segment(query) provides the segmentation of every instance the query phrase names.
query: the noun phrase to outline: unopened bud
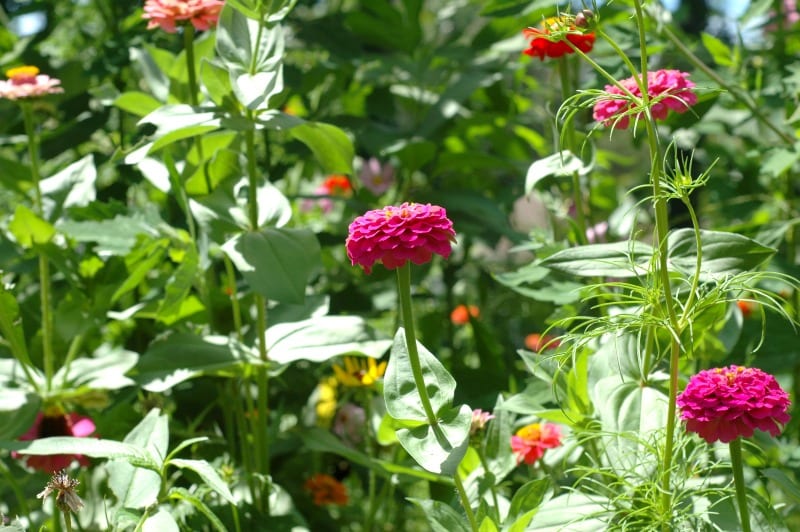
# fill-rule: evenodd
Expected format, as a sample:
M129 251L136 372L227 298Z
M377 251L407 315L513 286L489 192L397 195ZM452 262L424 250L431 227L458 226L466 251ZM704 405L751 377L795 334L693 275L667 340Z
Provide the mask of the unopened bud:
M588 9L584 9L575 16L575 26L581 28L587 28L594 17L594 12Z

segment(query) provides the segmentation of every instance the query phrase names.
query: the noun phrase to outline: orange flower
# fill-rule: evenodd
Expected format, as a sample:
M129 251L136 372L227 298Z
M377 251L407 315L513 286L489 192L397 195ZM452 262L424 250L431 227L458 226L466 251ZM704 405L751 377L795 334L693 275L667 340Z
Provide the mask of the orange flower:
M473 318L477 318L481 315L478 307L473 305L468 306L463 304L458 306L451 312L450 319L453 324L458 326L463 325L469 322L470 316Z
M555 349L559 347L560 341L556 338L549 335L542 335L538 333L533 333L526 336L524 341L526 348L537 353L547 349Z
M336 479L329 475L320 473L314 475L304 483L304 489L310 492L316 505L320 506L328 504L333 504L341 506L347 505L349 499L346 487Z
M757 308L757 303L753 301L749 300L738 300L737 305L745 319L750 318L753 313Z
M352 186L347 176L335 174L329 176L320 187L320 189L325 191L327 195L334 196L349 197L352 193Z
M555 17L544 20L541 29L529 27L523 30L524 36L530 40L529 48L522 52L533 57L538 57L543 61L546 57L559 58L565 55L574 53L573 49L566 41L582 52L586 53L592 50L595 39L595 34L591 32L585 33L564 17Z

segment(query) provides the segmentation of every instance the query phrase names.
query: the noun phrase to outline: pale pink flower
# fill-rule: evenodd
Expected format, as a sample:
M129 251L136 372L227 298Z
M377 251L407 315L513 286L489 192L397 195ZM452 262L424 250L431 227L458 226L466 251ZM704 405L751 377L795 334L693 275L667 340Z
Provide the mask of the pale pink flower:
M651 113L655 119L662 120L666 118L670 110L680 113L686 112L691 106L696 104L698 100L697 96L693 91L695 84L687 78L690 74L676 70L659 70L647 72L647 89L651 103ZM634 104L623 90L614 85L606 85L605 90L606 94L600 97L594 105L593 118L607 126L625 129L629 126L631 115L623 115L628 111L634 108ZM619 81L621 85L639 99L643 95L634 77ZM641 113L637 113L637 119L641 117Z
M362 441L366 424L366 417L365 410L361 407L351 403L346 403L337 412L333 424L333 432L345 442L352 445L356 445Z
M472 419L470 429L470 435L474 435L484 429L489 420L493 419L496 417L489 412L484 411L480 409L474 409L472 415Z
M361 265L367 274L371 273L372 267L376 262L380 262L388 269L396 269L403 266L409 261L419 265L429 262L435 253L447 258L452 252L451 246L455 238L452 221L447 218L446 210L442 207L428 204L404 203L399 206L387 206L382 209L372 210L357 218L350 225L346 245L347 253L353 265Z
M148 19L147 29L152 29L158 27L169 33L176 33L178 25L191 23L197 31L207 30L217 25L220 12L225 3L221 0L145 0L143 19Z
M33 425L26 433L18 438L22 441L28 441L42 438L60 436L87 437L92 435L96 428L94 423L90 418L81 416L76 413L46 415L39 413ZM89 461L84 455L58 454L53 455L28 455L24 456L26 463L29 467L48 473L52 473L68 467L75 459L83 466L89 466ZM22 458L23 456L13 451L11 455L17 458Z
M12 100L22 99L43 96L49 94L62 93L63 89L59 86L61 82L59 80L40 73L38 68L33 66L24 66L10 69L6 73L7 80L0 80L0 98L4 98Z
M359 173L359 178L364 187L370 191L374 196L379 196L388 190L394 184L395 176L395 171L392 165L388 163L382 165L377 158L372 157L364 162Z

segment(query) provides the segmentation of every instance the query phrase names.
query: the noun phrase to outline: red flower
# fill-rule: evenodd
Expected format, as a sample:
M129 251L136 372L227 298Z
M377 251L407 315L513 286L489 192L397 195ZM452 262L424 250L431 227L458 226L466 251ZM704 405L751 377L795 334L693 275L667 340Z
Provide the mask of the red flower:
M533 333L526 336L524 341L527 349L538 353L545 349L555 349L559 347L560 341L554 337L547 335L542 335L538 333Z
M208 30L216 25L224 3L220 0L145 0L143 18L150 20L146 28L151 29L158 27L169 33L176 33L176 25L191 23L196 30Z
M530 40L529 48L522 52L533 57L538 57L543 61L546 57L557 58L574 53L573 49L566 41L582 52L587 53L592 50L595 39L595 34L591 32L584 33L573 24L568 23L564 17L555 17L544 20L541 29L529 27L523 30L524 36Z
M788 394L782 389L773 376L758 369L732 365L726 368L718 368L701 371L690 379L685 389L677 398L676 404L681 410L681 418L687 421L687 430L696 433L709 443L720 441L727 443L740 436L751 437L756 429L768 432L773 436L778 436L781 431L781 426L790 420L788 409L790 403Z
M349 499L346 487L340 482L331 476L326 474L315 474L305 482L304 489L310 492L314 500L314 504L320 506L328 504L333 504L341 506L347 505Z
M381 209L369 211L356 219L350 224L346 245L347 253L353 265L360 264L369 275L374 264L379 261L388 269L396 269L404 265L409 261L419 265L430 261L434 253L447 258L451 252L451 245L455 238L452 222L448 219L444 208L429 204L404 203L399 206L388 206Z
M468 306L463 304L458 306L450 313L450 320L455 325L464 325L469 322L471 316L477 319L480 315L479 307L472 305Z
M526 426L518 430L515 435L511 437L511 446L512 450L517 456L517 463L524 462L529 465L533 464L543 456L546 449L555 448L560 446L562 436L561 429L556 425L548 423L535 423Z
M753 301L749 300L738 300L737 305L745 319L750 318L753 313L757 307L757 303Z
M90 418L81 416L76 413L46 415L39 413L33 425L26 433L19 437L19 441L29 441L49 437L63 436L84 437L91 436L95 431L95 424ZM24 459L29 467L51 474L68 467L76 459L82 466L89 466L89 459L82 455L62 455L26 455ZM24 458L16 452L11 453L16 458Z
M326 194L332 196L336 196L349 197L352 193L352 186L347 176L335 174L330 176L324 181L320 187L320 190Z

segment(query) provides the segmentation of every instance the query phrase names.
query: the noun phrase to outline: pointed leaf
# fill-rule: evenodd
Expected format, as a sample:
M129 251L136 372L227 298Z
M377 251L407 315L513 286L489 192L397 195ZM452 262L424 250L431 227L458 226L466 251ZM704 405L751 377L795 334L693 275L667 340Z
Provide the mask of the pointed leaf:
M14 236L18 244L24 248L30 248L35 244L45 244L50 241L56 232L54 227L31 210L22 204L17 204L13 218L9 225L9 229Z
M335 126L328 124L316 122L304 122L291 129L290 134L295 138L306 145L311 150L326 173L353 174L352 163L354 156L354 148L351 140L342 130Z
M629 241L607 244L595 244L573 247L559 251L542 260L539 264L552 269L577 276L590 277L603 277L607 276L620 278L635 277L646 273L646 267L650 260L653 250L650 246L637 241Z
M701 282L714 281L728 276L755 269L776 253L776 249L765 246L756 241L736 233L701 230L702 260L699 278ZM697 254L695 235L693 229L678 229L670 233L668 237L670 266L677 271L687 275L693 275L695 270Z
M207 461L203 460L173 459L168 464L184 469L188 469L196 473L203 481L206 485L217 493L227 502L231 504L237 504L228 486L213 467Z
M466 517L462 515L450 506L440 501L425 499L421 499L409 498L408 500L421 508L430 526L429 530L432 532L468 532L469 528L466 525Z
M469 433L472 417L472 410L468 405L463 405L458 409L444 409L439 412L438 431L427 423L413 428L396 430L397 437L403 447L418 464L428 471L439 474L451 476L455 474L469 446Z
M363 318L356 316L325 316L297 322L281 323L270 327L266 334L270 360L283 364L303 359L315 362L321 362L336 356L352 353L360 353L376 358L382 356L392 343L390 339L379 339Z

